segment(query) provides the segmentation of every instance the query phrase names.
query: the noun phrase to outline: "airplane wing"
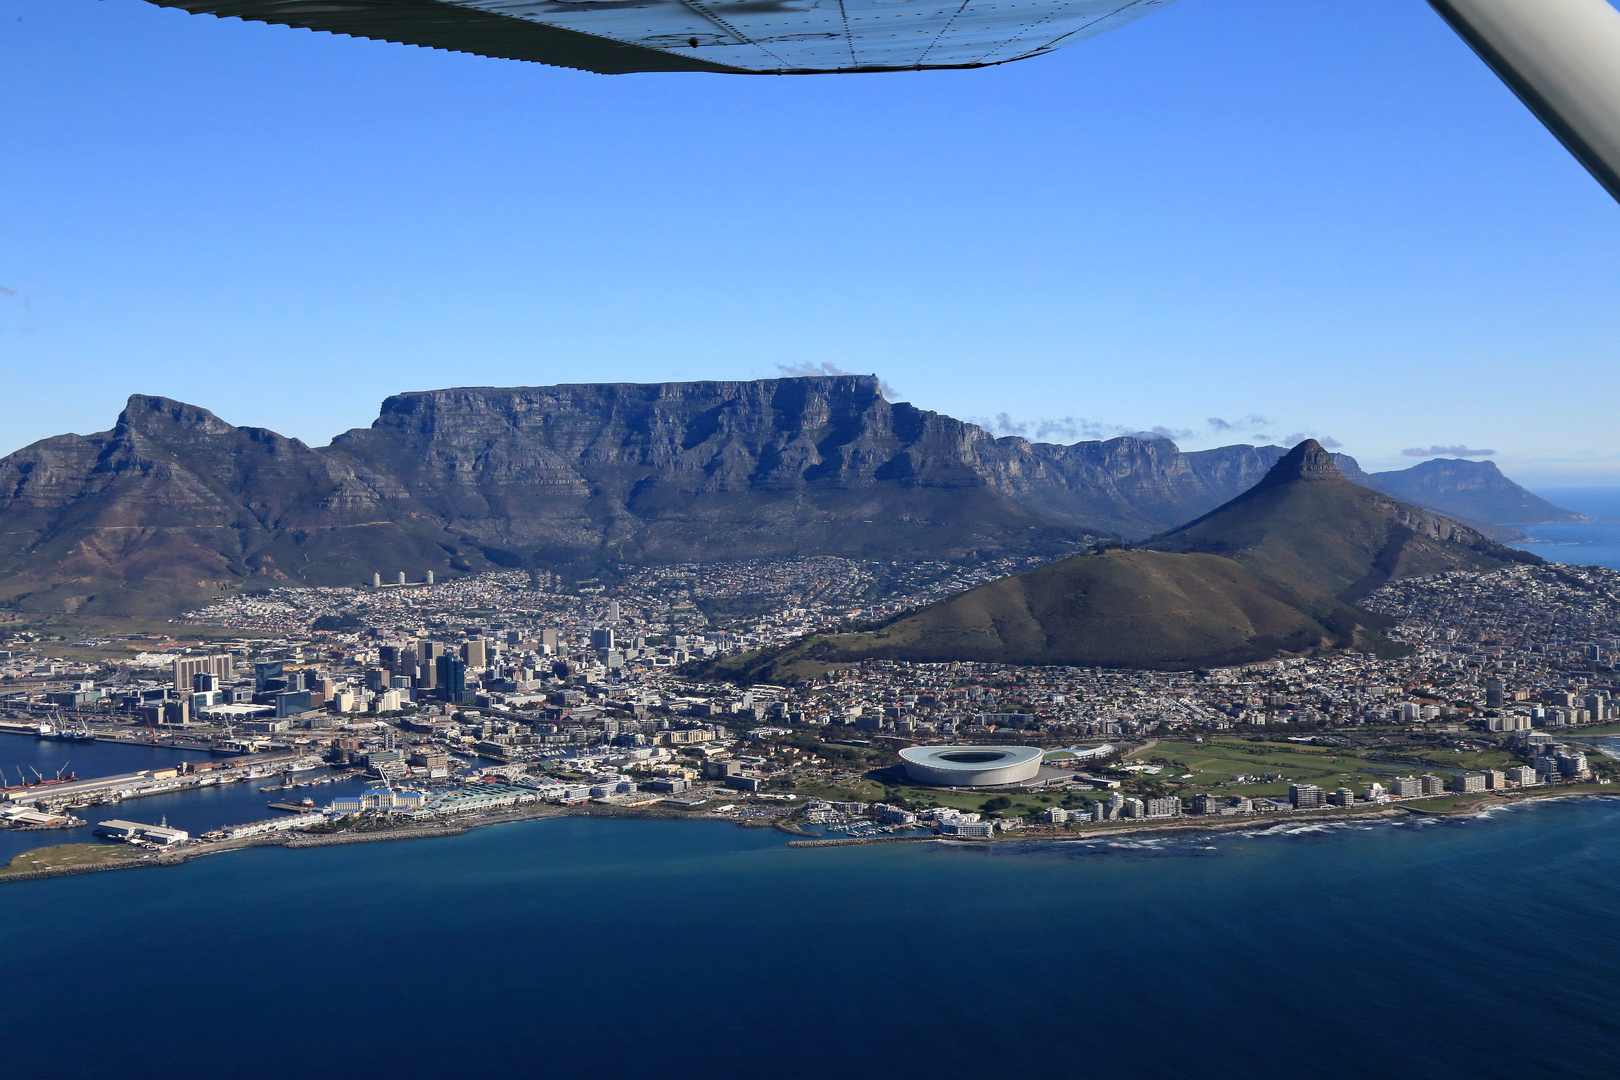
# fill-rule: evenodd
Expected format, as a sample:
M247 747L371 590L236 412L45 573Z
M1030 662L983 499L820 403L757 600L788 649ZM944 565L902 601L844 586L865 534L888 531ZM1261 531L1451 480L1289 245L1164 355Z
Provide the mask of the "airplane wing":
M1110 30L1166 4L1172 0L150 0L158 5L187 11L611 74L639 72L703 72L749 74L808 74L982 67L1036 56Z

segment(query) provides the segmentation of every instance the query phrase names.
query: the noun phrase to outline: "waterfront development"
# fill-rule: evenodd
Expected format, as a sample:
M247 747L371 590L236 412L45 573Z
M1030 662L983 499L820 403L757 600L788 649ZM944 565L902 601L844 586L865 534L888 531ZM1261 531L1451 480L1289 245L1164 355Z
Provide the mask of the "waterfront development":
M1385 653L1339 651L1218 669L1167 671L870 661L834 666L793 686L709 682L713 660L812 631L901 613L1014 567L891 564L823 558L628 571L610 580L564 582L552 575L510 571L430 584L388 582L350 589L287 589L223 602L159 633L86 635L66 642L20 628L6 643L0 768L5 774L3 847L16 872L51 869L50 849L88 842L135 844L149 861L301 837L403 835L550 814L672 815L774 825L803 837L866 840L926 837L982 842L1245 822L1262 818L1476 810L1549 794L1603 794L1620 769L1603 737L1620 719L1620 573L1603 567L1523 566L1395 581L1364 602L1391 623Z

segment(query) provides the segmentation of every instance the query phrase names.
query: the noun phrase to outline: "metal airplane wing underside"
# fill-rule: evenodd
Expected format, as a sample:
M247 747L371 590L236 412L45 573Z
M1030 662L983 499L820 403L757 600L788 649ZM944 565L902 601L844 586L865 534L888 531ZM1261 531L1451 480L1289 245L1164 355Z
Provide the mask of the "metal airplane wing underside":
M808 74L981 67L1036 56L1110 30L1167 4L1172 0L150 0L187 11L613 74L685 71L762 74Z

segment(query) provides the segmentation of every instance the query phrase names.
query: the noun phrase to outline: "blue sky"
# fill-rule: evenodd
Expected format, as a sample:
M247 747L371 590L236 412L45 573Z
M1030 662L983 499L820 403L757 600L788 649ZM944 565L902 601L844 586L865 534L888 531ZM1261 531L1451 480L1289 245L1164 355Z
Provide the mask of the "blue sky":
M317 444L372 419L387 393L444 386L763 377L819 365L882 375L905 401L1058 440L1163 425L1188 448L1307 433L1334 438L1370 468L1403 467L1406 447L1489 447L1506 473L1536 486L1620 483L1620 430L1610 418L1620 349L1620 210L1419 0L1184 0L1119 31L1044 58L978 71L811 77L601 76L196 16L128 0L0 1L0 370L0 452L57 432L107 429L130 392L165 394Z

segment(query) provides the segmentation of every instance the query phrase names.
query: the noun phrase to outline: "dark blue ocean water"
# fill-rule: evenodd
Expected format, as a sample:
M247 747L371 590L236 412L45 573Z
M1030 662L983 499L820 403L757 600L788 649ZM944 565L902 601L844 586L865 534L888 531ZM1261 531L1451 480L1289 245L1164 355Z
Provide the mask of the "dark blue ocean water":
M1551 561L1579 565L1594 565L1620 569L1620 488L1565 488L1540 490L1536 493L1554 504L1594 518L1592 522L1519 526L1520 530L1530 536L1532 540L1515 545L1535 553Z
M309 796L324 805L336 794L361 790L365 786L361 780L350 780L288 792L262 793L260 788L280 781L267 779L178 791L74 811L87 825L71 830L20 831L0 830L0 863L8 862L14 855L43 845L96 841L91 831L97 821L115 818L155 823L167 818L170 825L196 834L228 824L239 824L277 816L267 805L272 801ZM49 778L64 767L84 779L172 766L183 760L209 760L209 754L160 746L98 742L87 746L47 741L28 736L0 733L0 771L15 785L20 771L31 780L35 769ZM321 773L311 772L298 774L313 778Z
M1577 799L1503 811L1481 821L1282 828L1281 833L1128 844L996 846L987 850L929 844L787 850L782 834L721 824L557 819L490 828L454 838L298 851L262 849L200 859L185 865L0 886L0 916L12 993L0 1024L8 1070L22 1076L169 1078L179 1069L244 1077L753 1076L842 1080L985 1080L1018 1076L1428 1078L1612 1077L1620 1074L1620 799Z

